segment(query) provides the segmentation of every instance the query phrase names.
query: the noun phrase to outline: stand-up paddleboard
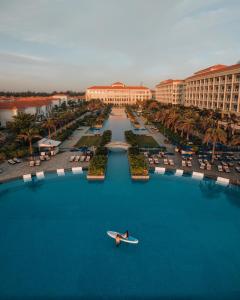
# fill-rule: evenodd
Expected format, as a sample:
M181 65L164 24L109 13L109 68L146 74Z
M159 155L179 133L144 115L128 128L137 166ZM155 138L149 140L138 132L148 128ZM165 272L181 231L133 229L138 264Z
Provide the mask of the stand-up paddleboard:
M129 238L125 238L121 237L120 240L124 242L134 244L138 244L138 239L135 238L131 236L127 237ZM111 231L107 231L107 234L112 238L116 239L117 234L122 235L122 233Z

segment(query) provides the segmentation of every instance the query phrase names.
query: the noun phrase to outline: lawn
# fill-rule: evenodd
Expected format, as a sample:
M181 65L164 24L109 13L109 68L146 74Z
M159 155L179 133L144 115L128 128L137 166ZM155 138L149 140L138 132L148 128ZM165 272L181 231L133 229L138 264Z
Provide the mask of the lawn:
M76 148L85 146L88 147L93 146L97 146L99 145L101 140L101 136L97 136L95 135L93 136L82 136L80 139L75 145Z
M139 147L142 148L155 148L159 147L159 145L156 141L152 136L140 135L136 135L136 139Z
M133 147L146 148L159 148L159 144L156 141L152 136L142 135L135 134L131 131L125 131L125 137L127 142L130 143Z

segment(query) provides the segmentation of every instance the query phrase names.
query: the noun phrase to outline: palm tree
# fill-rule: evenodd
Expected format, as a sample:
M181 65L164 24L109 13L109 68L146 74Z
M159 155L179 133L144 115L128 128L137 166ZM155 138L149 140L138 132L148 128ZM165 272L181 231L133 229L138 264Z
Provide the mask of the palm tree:
M39 136L39 132L38 128L34 127L30 127L32 128L24 129L22 130L18 136L18 139L22 139L27 142L29 143L29 152L32 157L33 152L32 145L32 140L35 138L41 138L40 134Z
M182 131L182 132L186 133L186 137L187 141L189 140L189 136L191 132L192 134L195 128L196 121L192 118L190 118L184 117L182 121L180 121L180 126L179 126Z
M212 127L207 129L207 130L203 139L203 143L207 143L211 142L212 144L212 164L214 161L215 151L216 143L220 142L221 143L225 144L227 140L227 136L225 131L219 127L218 123L217 122L217 126Z
M13 121L8 123L8 127L15 133L20 133L20 131L25 129L30 128L35 121L35 117L32 115L24 112L20 112L15 116L13 116Z
M239 135L237 136L233 136L231 143L232 146L240 146L240 136Z
M42 125L42 127L48 129L48 138L51 139L51 129L54 129L56 126L54 120L50 118L48 118Z

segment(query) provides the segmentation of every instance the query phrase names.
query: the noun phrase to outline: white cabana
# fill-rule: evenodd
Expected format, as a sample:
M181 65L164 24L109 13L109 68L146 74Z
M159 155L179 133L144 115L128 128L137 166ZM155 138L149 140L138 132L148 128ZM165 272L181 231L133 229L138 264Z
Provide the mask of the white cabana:
M44 139L39 140L37 143L39 150L40 153L43 149L46 149L51 152L51 155L54 155L58 153L59 149L58 147L61 143L61 141L58 141L46 138L42 138Z

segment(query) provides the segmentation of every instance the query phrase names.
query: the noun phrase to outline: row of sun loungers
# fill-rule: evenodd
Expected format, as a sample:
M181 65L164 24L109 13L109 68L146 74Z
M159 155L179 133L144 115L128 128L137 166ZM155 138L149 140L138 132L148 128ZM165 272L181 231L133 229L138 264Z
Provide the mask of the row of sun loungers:
M205 170L203 169L210 170L211 170L212 166L207 159L198 159L199 165L200 165L200 169Z
M41 160L32 160L29 162L29 166L33 167L36 166L40 166L41 162Z
M164 161L164 165L167 165L174 166L174 161L171 159L169 159L165 158Z
M83 161L89 162L91 158L91 156L85 155L80 155L82 156L75 155L77 156L73 155L75 156L71 156L69 160L71 162L77 162L81 161L79 162L85 162Z
M39 157L41 161L48 160L50 160L50 156L48 155L40 155L40 157Z
M12 165L23 162L21 160L17 158L12 158L14 159L10 159L9 158L8 163Z
M230 170L228 166L226 166L218 165L217 168L218 166L218 170L219 172L223 172L223 171L227 173L230 173Z
M192 162L189 160L182 160L182 167L192 167Z
M148 158L149 163L152 164L159 164L159 162L158 158L152 157L154 158L149 157L151 158Z

